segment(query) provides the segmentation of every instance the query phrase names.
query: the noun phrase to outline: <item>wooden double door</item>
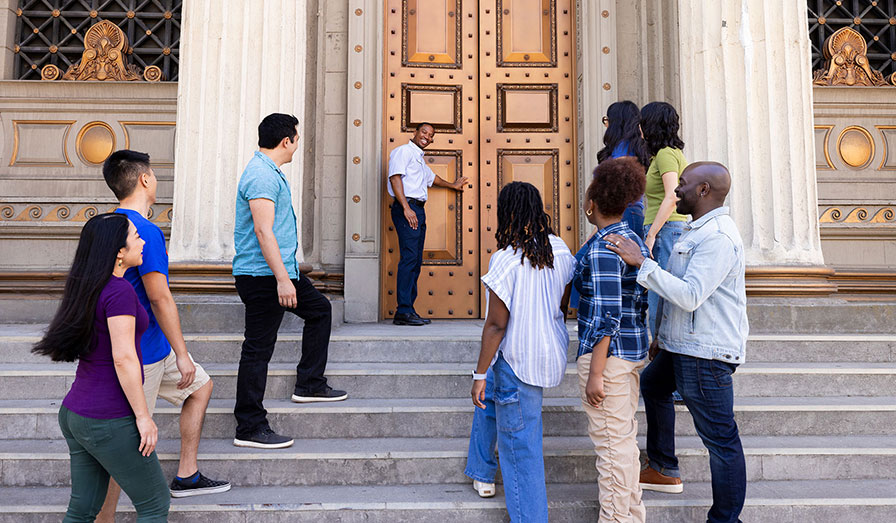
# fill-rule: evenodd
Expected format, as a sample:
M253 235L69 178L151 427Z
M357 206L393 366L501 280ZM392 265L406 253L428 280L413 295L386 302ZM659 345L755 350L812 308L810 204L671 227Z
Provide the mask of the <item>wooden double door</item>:
M395 287L399 248L389 209L392 200L385 188L388 158L392 149L408 142L419 122L432 122L436 131L434 142L425 149L425 160L435 173L450 182L465 176L469 180L463 193L430 187L426 208L426 241L415 309L421 316L436 318L479 318L485 315L484 294L479 277L487 272L489 259L496 247L497 199L500 189L511 181L526 181L539 188L554 229L570 246L575 246L578 210L576 181L575 16L573 0L387 0L384 23L384 91L381 315L391 317L397 308Z

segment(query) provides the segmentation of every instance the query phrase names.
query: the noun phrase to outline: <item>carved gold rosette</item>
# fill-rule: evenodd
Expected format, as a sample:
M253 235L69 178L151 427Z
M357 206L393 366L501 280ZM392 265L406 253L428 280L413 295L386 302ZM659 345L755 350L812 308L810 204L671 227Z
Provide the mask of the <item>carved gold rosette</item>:
M815 71L813 84L823 86L884 86L889 84L880 72L871 68L867 55L867 42L857 31L848 27L843 27L832 34L825 42L823 49L825 64L823 69ZM894 79L892 74L889 79L892 83Z

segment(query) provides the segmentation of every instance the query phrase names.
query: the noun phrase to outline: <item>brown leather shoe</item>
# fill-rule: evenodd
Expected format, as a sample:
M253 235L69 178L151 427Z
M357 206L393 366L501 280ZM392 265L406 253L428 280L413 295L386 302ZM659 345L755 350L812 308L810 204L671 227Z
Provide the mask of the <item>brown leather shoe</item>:
M649 490L667 493L683 493L683 487L681 479L676 477L666 476L649 466L641 471L639 482L642 490Z

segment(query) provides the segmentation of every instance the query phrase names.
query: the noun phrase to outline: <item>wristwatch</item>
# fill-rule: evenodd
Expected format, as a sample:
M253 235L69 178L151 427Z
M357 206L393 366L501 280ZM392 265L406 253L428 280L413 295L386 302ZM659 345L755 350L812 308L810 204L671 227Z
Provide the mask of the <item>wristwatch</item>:
M483 373L484 374L478 374L475 369L472 372L472 378L474 381L477 380L486 380L487 378L487 374Z

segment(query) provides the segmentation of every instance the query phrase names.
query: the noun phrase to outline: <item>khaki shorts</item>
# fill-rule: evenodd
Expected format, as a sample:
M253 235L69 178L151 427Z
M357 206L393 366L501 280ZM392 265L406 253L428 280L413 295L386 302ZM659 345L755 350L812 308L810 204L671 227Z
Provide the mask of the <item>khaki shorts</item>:
M157 399L160 397L176 406L180 407L189 396L209 382L210 378L203 368L194 361L195 369L194 381L190 386L184 389L178 389L177 385L182 377L176 365L176 355L172 350L167 357L155 363L143 366L144 374L144 383L143 388L150 416L153 414Z

